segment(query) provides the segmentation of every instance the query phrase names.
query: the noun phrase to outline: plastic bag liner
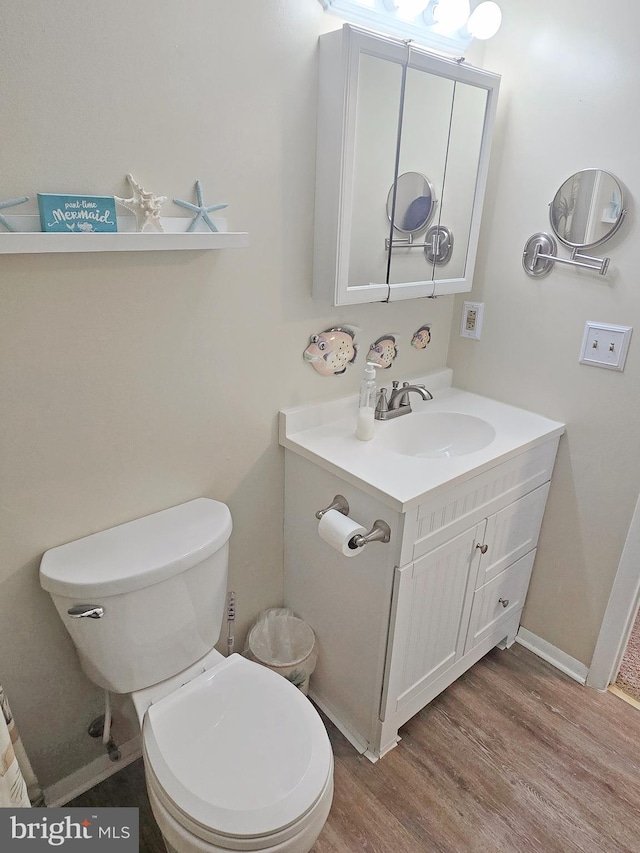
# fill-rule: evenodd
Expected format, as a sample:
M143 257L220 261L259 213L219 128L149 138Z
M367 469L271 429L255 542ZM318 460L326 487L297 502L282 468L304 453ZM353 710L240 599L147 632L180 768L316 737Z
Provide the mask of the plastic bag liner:
M286 608L274 608L262 612L249 632L243 655L281 674L307 695L309 684L309 679L315 668L317 657L314 631L302 620L295 616L293 612Z

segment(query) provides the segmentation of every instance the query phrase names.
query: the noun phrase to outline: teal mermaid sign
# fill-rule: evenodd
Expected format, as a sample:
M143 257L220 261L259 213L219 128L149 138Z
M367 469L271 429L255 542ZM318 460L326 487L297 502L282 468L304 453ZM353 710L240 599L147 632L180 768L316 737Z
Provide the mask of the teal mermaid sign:
M114 197L82 196L65 194L61 195L57 194L38 193L38 201L42 231L49 232L80 233L107 232L117 232L117 227Z

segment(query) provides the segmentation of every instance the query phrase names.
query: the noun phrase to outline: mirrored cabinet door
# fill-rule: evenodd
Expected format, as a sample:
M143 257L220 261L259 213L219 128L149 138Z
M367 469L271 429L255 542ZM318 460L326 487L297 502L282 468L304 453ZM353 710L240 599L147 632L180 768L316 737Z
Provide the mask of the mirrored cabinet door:
M430 227L439 225L447 170L447 156L455 81L413 67L407 67L401 130L399 137L398 177L396 181L396 204L394 212L390 273L388 281L396 289L405 283L415 284L432 282L438 270L434 255L424 251L427 231ZM412 199L409 193L400 193L403 184L411 185L407 177L424 176L430 186L428 206L424 195L416 194ZM415 295L429 295L433 288L421 287ZM428 211L429 217L421 215Z
M320 37L320 61L314 262L314 297L330 299L335 305L402 299L468 291L471 287L499 80L498 76L436 56L412 45L346 25L340 30Z
M479 86L457 81L455 85L447 159L446 183L440 212L442 224L450 228L456 238L450 261L439 269L437 278L444 281L464 279L473 272L473 265L480 221L479 210L474 223L476 189L480 190L481 162L484 124L487 113L488 91ZM476 232L472 235L472 227L475 223ZM468 274L468 264L472 268ZM473 246L473 257L470 251Z
M387 280L389 251L385 247L385 240L389 235L389 224L384 203L395 176L395 165L403 79L403 67L399 62L362 52L359 57L357 97L355 122L352 200L349 225L350 233L347 282L349 287L369 286L373 283L385 284Z

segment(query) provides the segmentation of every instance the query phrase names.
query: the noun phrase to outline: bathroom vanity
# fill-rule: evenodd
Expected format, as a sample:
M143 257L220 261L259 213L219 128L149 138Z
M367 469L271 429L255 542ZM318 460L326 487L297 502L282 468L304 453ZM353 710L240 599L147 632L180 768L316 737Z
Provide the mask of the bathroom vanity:
M398 728L496 645L507 647L514 642L529 583L559 439L565 426L547 418L449 387L452 372L444 370L422 379L434 396L433 401L412 403L414 411L391 422L377 422L374 440L360 443L354 436L357 407L355 396L317 406L298 407L280 413L280 442L285 448L285 603L313 627L318 641L318 662L309 694L356 747L374 761L398 743ZM348 558L319 538L316 512L330 505L337 493L348 499L350 517L369 530L377 518L387 522L392 532L389 543L372 542Z

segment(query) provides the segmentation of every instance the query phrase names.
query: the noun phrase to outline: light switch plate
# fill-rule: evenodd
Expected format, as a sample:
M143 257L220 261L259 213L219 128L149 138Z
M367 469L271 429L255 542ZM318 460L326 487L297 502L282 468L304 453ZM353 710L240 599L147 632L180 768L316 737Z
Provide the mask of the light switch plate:
M480 339L481 333L483 315L484 303L465 301L463 307L460 336L473 339Z
M580 363L614 370L623 371L632 332L632 327L607 324L588 321L586 325L581 348Z

